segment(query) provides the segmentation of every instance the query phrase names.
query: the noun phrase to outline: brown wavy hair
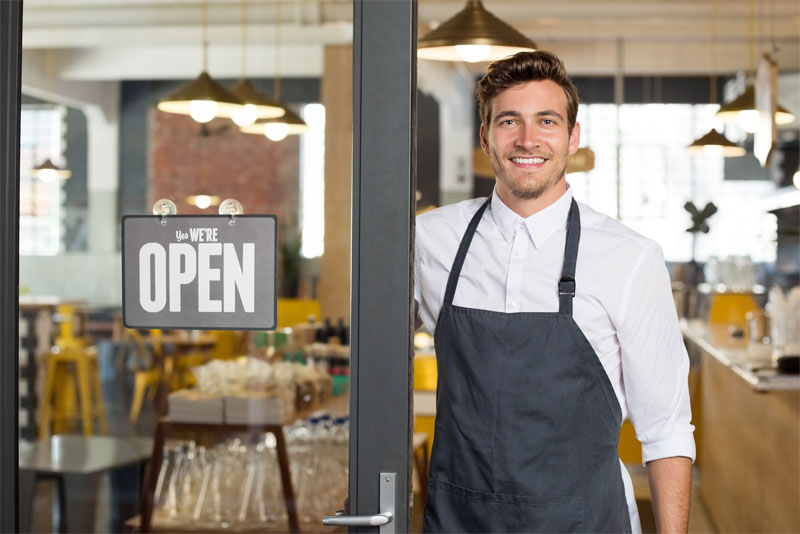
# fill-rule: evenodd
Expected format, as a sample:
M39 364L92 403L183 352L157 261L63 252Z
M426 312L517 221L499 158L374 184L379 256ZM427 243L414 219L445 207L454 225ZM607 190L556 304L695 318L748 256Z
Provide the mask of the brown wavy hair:
M571 135L576 121L579 102L578 90L567 75L563 62L552 52L541 50L530 52L520 52L512 56L494 62L490 65L487 73L479 80L477 90L480 117L485 127L489 127L491 116L491 102L493 98L506 89L531 81L550 80L562 87L567 99L567 108L568 130Z

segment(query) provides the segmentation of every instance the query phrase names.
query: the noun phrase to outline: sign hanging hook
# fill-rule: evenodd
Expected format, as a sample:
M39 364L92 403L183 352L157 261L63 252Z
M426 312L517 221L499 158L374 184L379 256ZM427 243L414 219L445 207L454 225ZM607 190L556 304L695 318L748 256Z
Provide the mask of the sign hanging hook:
M177 215L177 207L174 201L170 199L162 198L155 202L152 211L154 215L161 215L161 225L166 227L166 217L169 215Z
M236 215L240 215L244 213L242 204L237 200L232 198L228 198L221 202L219 208L219 215L230 215L229 225L235 225L236 220L235 219Z

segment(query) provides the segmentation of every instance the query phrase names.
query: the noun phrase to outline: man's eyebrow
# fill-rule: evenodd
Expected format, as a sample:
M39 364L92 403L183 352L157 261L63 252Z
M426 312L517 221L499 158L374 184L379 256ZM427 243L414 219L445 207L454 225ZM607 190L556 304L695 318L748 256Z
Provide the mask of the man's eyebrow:
M508 117L516 118L521 116L520 112L514 111L509 110L507 111L503 111L499 113L495 116L495 120L499 120L504 119Z
M500 120L511 117L512 118L517 118L521 116L521 112L510 110L506 110L508 111L503 111L497 114L494 119L495 121ZM554 110L543 110L534 114L538 117L555 117L562 121L565 119L561 114Z
M553 116L563 121L564 119L562 115L556 111L554 110L543 110L536 113L536 116L539 117Z

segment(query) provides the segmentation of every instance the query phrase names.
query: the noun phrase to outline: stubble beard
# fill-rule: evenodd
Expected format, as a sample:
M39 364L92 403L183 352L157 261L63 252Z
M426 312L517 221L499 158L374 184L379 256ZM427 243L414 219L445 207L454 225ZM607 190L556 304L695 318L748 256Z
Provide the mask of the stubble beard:
M526 187L520 183L514 181L509 175L505 168L501 165L496 153L492 150L490 159L496 177L509 191L513 196L519 199L524 200L538 199L547 191L556 185L564 178L567 166L565 161L563 168L553 175L548 176L542 181L537 182L533 187ZM552 159L547 160L552 162Z

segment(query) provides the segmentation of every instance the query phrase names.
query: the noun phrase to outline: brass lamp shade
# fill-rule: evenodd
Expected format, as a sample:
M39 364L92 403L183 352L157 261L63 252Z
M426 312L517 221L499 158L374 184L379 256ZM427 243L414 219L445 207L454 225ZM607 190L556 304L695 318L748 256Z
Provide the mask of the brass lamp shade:
M418 58L443 61L494 61L525 50L536 50L536 44L512 27L493 15L484 8L480 0L468 0L464 8L418 41ZM482 45L490 47L477 58L467 59L461 47L466 46Z
M232 113L241 107L244 103L242 99L211 78L204 70L195 80L183 85L167 97L158 102L157 106L159 110L170 113L190 115L190 102L195 101L211 101L217 104L215 115L219 117L230 117Z
M56 165L48 158L41 164L33 168L30 174L44 181L53 181L56 179L61 179L65 180L71 177L71 171L67 169L64 169Z
M739 117L739 113L743 111L756 110L755 99L755 88L751 83L744 92L732 101L722 106L714 116L727 123L736 123ZM794 115L784 107L778 105L775 115L775 123L778 125L784 125L792 123L795 119Z
M246 105L249 104L255 106L257 119L263 119L280 117L284 115L285 109L279 104L257 90L247 78L242 78L231 88L231 92L242 100ZM218 113L219 116L227 116Z
M274 118L254 123L248 126L239 128L242 133L264 135L264 126L271 123L285 123L288 127L287 135L298 135L304 133L309 127L298 115L284 105L285 115L278 118Z
M746 154L745 148L737 145L729 140L723 135L713 129L706 134L694 141L687 149L691 152L697 154L722 155L724 157L740 157Z

